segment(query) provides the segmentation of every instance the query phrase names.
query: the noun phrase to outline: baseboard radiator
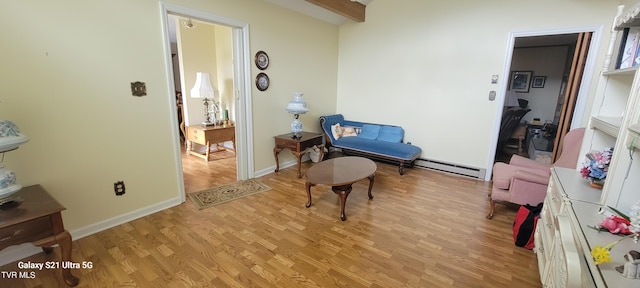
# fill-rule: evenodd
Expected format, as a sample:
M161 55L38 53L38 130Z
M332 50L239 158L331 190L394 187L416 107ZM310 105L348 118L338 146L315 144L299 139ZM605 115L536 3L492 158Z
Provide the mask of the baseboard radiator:
M466 166L457 164L440 161L433 160L429 159L419 158L414 162L416 167L436 170L456 174L476 178L483 180L486 173L486 169L479 168Z

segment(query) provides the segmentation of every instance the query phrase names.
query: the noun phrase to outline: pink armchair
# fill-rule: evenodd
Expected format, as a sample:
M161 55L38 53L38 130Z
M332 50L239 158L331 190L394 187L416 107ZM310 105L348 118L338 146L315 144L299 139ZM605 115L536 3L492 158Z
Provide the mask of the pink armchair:
M486 219L491 219L494 215L496 201L505 201L522 205L529 204L534 206L544 201L549 180L551 167L557 167L576 168L580 147L585 129L579 128L570 131L566 134L563 143L561 155L553 165L549 165L526 158L514 154L510 160L509 164L499 162L495 163L493 169L492 190L489 196L490 206L490 211Z

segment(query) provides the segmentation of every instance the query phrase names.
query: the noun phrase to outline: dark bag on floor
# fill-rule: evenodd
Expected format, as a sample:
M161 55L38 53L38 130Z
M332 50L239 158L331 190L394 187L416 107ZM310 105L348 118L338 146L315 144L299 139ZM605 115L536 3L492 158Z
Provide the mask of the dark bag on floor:
M534 249L534 235L538 219L539 219L541 210L542 210L543 203L541 203L536 206L526 205L521 205L516 215L513 225L513 235L514 241L516 246L523 247L527 249Z

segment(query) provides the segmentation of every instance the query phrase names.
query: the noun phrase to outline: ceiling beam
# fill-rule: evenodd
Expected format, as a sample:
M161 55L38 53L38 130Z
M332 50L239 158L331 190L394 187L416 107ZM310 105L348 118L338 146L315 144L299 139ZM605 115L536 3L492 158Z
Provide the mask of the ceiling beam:
M349 0L305 0L308 2L348 18L357 22L365 22L365 10L366 6L360 3Z

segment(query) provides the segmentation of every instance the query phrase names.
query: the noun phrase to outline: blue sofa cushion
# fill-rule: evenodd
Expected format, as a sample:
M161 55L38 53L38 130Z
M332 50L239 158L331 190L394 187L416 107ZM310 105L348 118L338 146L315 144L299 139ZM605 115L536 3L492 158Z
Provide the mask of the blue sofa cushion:
M379 136L379 133L381 129L381 126L377 125L368 124L364 124L363 126L362 124L362 129L358 137L365 139L374 140Z
M348 149L352 150L376 155L384 157L389 157L389 156L407 161L414 161L421 153L421 148L404 143L395 143L383 141L367 139L359 137L346 137L344 138L340 138L333 143L335 147Z
M376 140L389 142L398 143L402 142L404 135L404 129L400 127L396 126L382 126Z

